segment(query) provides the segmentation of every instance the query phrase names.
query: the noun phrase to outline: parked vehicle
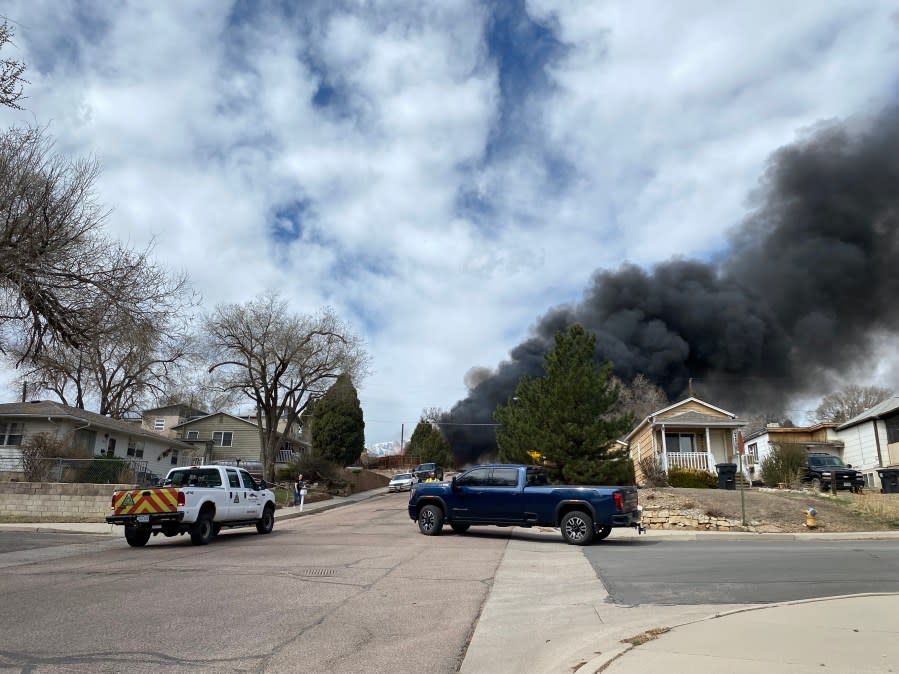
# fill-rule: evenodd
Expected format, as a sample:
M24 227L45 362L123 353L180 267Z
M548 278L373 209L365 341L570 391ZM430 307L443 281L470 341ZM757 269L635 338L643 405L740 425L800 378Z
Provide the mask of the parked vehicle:
M393 476L388 485L388 492L409 491L412 487L416 480L415 476L411 473L401 473Z
M431 462L432 463L423 463L418 465L413 472L418 481L423 482L429 479L443 480L444 475L444 471L442 467L435 463Z
M413 487L408 506L409 517L418 523L419 530L426 535L440 535L444 524L449 524L456 533L463 533L474 525L520 526L525 527L539 526L560 528L563 539L569 544L586 545L592 541L605 539L615 527L635 527L642 532L636 487L561 486L549 485L541 467L519 465L498 464L476 466L446 482L417 484Z
M803 481L809 483L816 491L832 491L834 483L837 490L847 490L860 493L865 486L864 477L861 472L854 469L849 465L845 465L839 457L827 453L817 452L809 452L807 461L803 468Z
M167 537L189 533L193 544L204 545L210 542L223 527L255 526L260 534L270 534L274 525L275 499L273 492L267 489L264 481L260 484L243 468L213 465L178 467L171 469L163 481L163 486L114 491L111 504L114 514L106 517L107 522L125 527L125 537L130 546L139 547L146 545L150 537L161 533Z

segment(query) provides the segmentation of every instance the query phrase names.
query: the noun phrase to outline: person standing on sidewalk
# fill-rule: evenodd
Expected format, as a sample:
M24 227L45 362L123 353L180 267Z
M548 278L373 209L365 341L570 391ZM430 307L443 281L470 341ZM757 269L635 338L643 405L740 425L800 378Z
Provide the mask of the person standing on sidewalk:
M305 484L302 474L298 474L297 479L294 486L294 506L299 506L301 502L301 490L305 488Z

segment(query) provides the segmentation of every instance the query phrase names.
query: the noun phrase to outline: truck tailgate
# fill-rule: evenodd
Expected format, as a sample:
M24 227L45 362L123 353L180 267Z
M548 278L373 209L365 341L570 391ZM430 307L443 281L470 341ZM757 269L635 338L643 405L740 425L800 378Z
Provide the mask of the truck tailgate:
M118 491L114 493L112 505L116 516L123 515L155 514L160 513L177 513L179 488L162 487L158 488L141 489L126 491Z

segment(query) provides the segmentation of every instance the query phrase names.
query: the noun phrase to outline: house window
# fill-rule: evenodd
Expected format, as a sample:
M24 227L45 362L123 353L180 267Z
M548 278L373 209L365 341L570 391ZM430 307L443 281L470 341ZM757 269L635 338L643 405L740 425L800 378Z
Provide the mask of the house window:
M899 415L885 420L886 431L887 435L887 443L891 444L899 442Z
M127 452L127 456L138 458L142 458L144 455L144 451L143 447L138 447L137 440L129 440L128 445Z
M115 456L115 449L117 442L116 438L111 437L108 439L106 455L112 457L110 456Z
M161 431L165 430L165 418L156 418L154 421L154 431Z
M691 433L666 433L665 436L666 449L668 453L685 452L695 452L695 435Z
M7 424L0 424L0 445L5 446L17 446L21 444L23 432L23 425L19 423L9 423Z
M232 447L232 432L213 432L213 442L215 446L222 447Z
M178 459L179 459L177 451L172 451L171 455L171 459L170 461L171 465L178 465Z
M190 440L192 439L195 440L199 439L199 432L195 430L193 431L188 431L187 434L187 439Z
M751 443L746 449L746 454L749 465L754 465L758 463L758 447L757 443Z

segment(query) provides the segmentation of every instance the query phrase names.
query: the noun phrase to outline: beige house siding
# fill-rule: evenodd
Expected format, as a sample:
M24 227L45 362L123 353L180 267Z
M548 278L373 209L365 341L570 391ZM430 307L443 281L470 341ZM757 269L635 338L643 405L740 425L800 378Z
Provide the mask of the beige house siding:
M232 443L230 447L225 447L213 445L211 449L212 455L208 459L213 461L226 460L259 461L261 456L259 431L257 427L236 417L220 413L207 417L182 424L177 429L180 438L186 441L195 442L188 433L195 432L199 441L212 441L214 432L230 432L232 436Z

